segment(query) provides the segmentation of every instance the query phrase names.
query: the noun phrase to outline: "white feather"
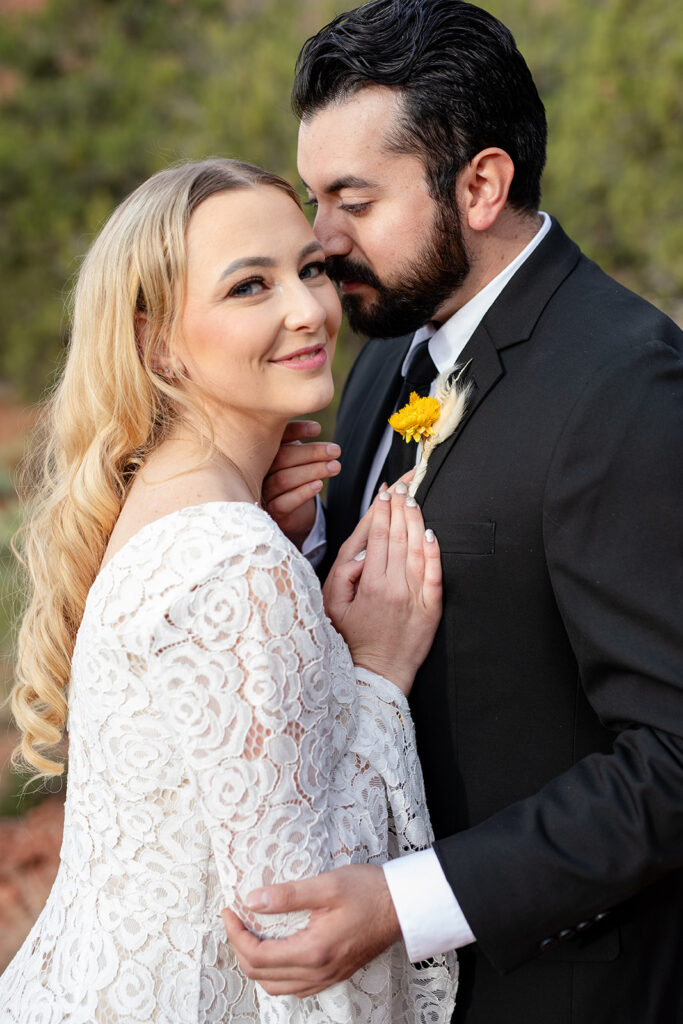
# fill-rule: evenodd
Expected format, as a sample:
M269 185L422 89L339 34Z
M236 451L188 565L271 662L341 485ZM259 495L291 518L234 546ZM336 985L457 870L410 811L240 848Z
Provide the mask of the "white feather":
M453 368L445 371L437 377L435 396L441 406L439 417L434 425L434 433L424 440L421 460L417 467L415 475L409 487L409 495L414 496L425 475L429 458L435 447L451 436L463 418L472 389L472 384L460 385L461 378L467 364L453 380Z

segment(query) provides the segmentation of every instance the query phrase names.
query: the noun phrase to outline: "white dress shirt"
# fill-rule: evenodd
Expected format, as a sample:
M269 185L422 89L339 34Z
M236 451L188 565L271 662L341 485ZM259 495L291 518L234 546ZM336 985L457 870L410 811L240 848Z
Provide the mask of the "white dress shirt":
M389 861L383 868L410 960L417 963L439 953L466 945L476 940L446 878L436 855L432 848ZM490 282L437 330L430 324L419 329L414 336L402 367L404 377L411 353L417 344L429 337L429 351L439 373L454 367L467 343L490 307L516 272L542 240L550 229L551 221L547 214L541 212L543 222L538 232L525 248ZM362 501L361 513L367 510L391 444L393 429L387 424L371 466ZM318 503L316 521L302 551L315 565L321 561L325 550L325 525L322 504Z

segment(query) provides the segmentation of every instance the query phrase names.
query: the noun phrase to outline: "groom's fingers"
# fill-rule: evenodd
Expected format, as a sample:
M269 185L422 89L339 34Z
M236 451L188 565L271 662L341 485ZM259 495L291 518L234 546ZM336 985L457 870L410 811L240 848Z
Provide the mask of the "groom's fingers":
M286 426L280 444L284 444L296 442L309 441L320 434L321 430L321 425L317 421L309 420L292 420Z
M272 995L294 994L300 997L314 993L345 979L400 937L400 930L383 871L374 865L354 865L308 880L267 887L248 897L249 907L260 914L312 909L311 921L306 928L285 939L260 940L248 932L230 911L223 914L228 937L247 976L257 981Z
M247 930L235 913L226 908L221 913L227 937L235 952L246 975L253 980L262 982L270 995L296 995L300 997L314 993L310 988L311 965L295 967L288 963L284 966L270 965L264 968L257 967L255 963L259 958L259 952L262 946L272 947L275 942L278 953L289 960L296 957L300 942L295 934L291 939L273 940L263 940Z
M318 442L310 444L286 443L281 446L264 481L263 498L272 515L288 515L320 490L322 481L338 474L341 468L338 458L341 450L337 444Z
M341 448L337 443L320 441L304 444L300 442L282 443L274 459L269 471L270 475L280 474L286 482L296 478L306 466L318 465L322 466L338 459L341 453Z

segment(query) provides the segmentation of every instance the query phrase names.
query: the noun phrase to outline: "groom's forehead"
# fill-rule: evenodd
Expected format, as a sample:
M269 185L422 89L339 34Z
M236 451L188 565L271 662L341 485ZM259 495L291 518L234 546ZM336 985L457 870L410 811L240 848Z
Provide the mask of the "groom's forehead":
M302 177L306 177L301 165L327 166L330 179L348 176L365 177L365 173L354 170L354 164L364 165L367 161L376 161L381 154L387 152L385 143L398 112L398 100L396 94L385 87L372 86L363 89L342 101L331 103L304 118L300 124L298 154Z
M334 118L326 118L321 112L319 119L313 118L300 126L298 157L298 171L304 186L318 198L344 191L361 193L365 190L379 192L404 184L405 186L426 185L424 164L417 154L391 150L371 126L363 123L354 126L353 132L337 131Z

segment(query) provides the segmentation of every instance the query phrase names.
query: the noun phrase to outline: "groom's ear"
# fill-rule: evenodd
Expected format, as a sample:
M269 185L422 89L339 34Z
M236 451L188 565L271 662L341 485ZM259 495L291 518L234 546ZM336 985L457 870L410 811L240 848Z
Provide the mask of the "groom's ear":
M514 174L514 164L507 152L494 146L479 152L462 171L458 177L458 187L461 203L460 207L463 212L469 226L474 231L485 231L493 225L506 203Z

